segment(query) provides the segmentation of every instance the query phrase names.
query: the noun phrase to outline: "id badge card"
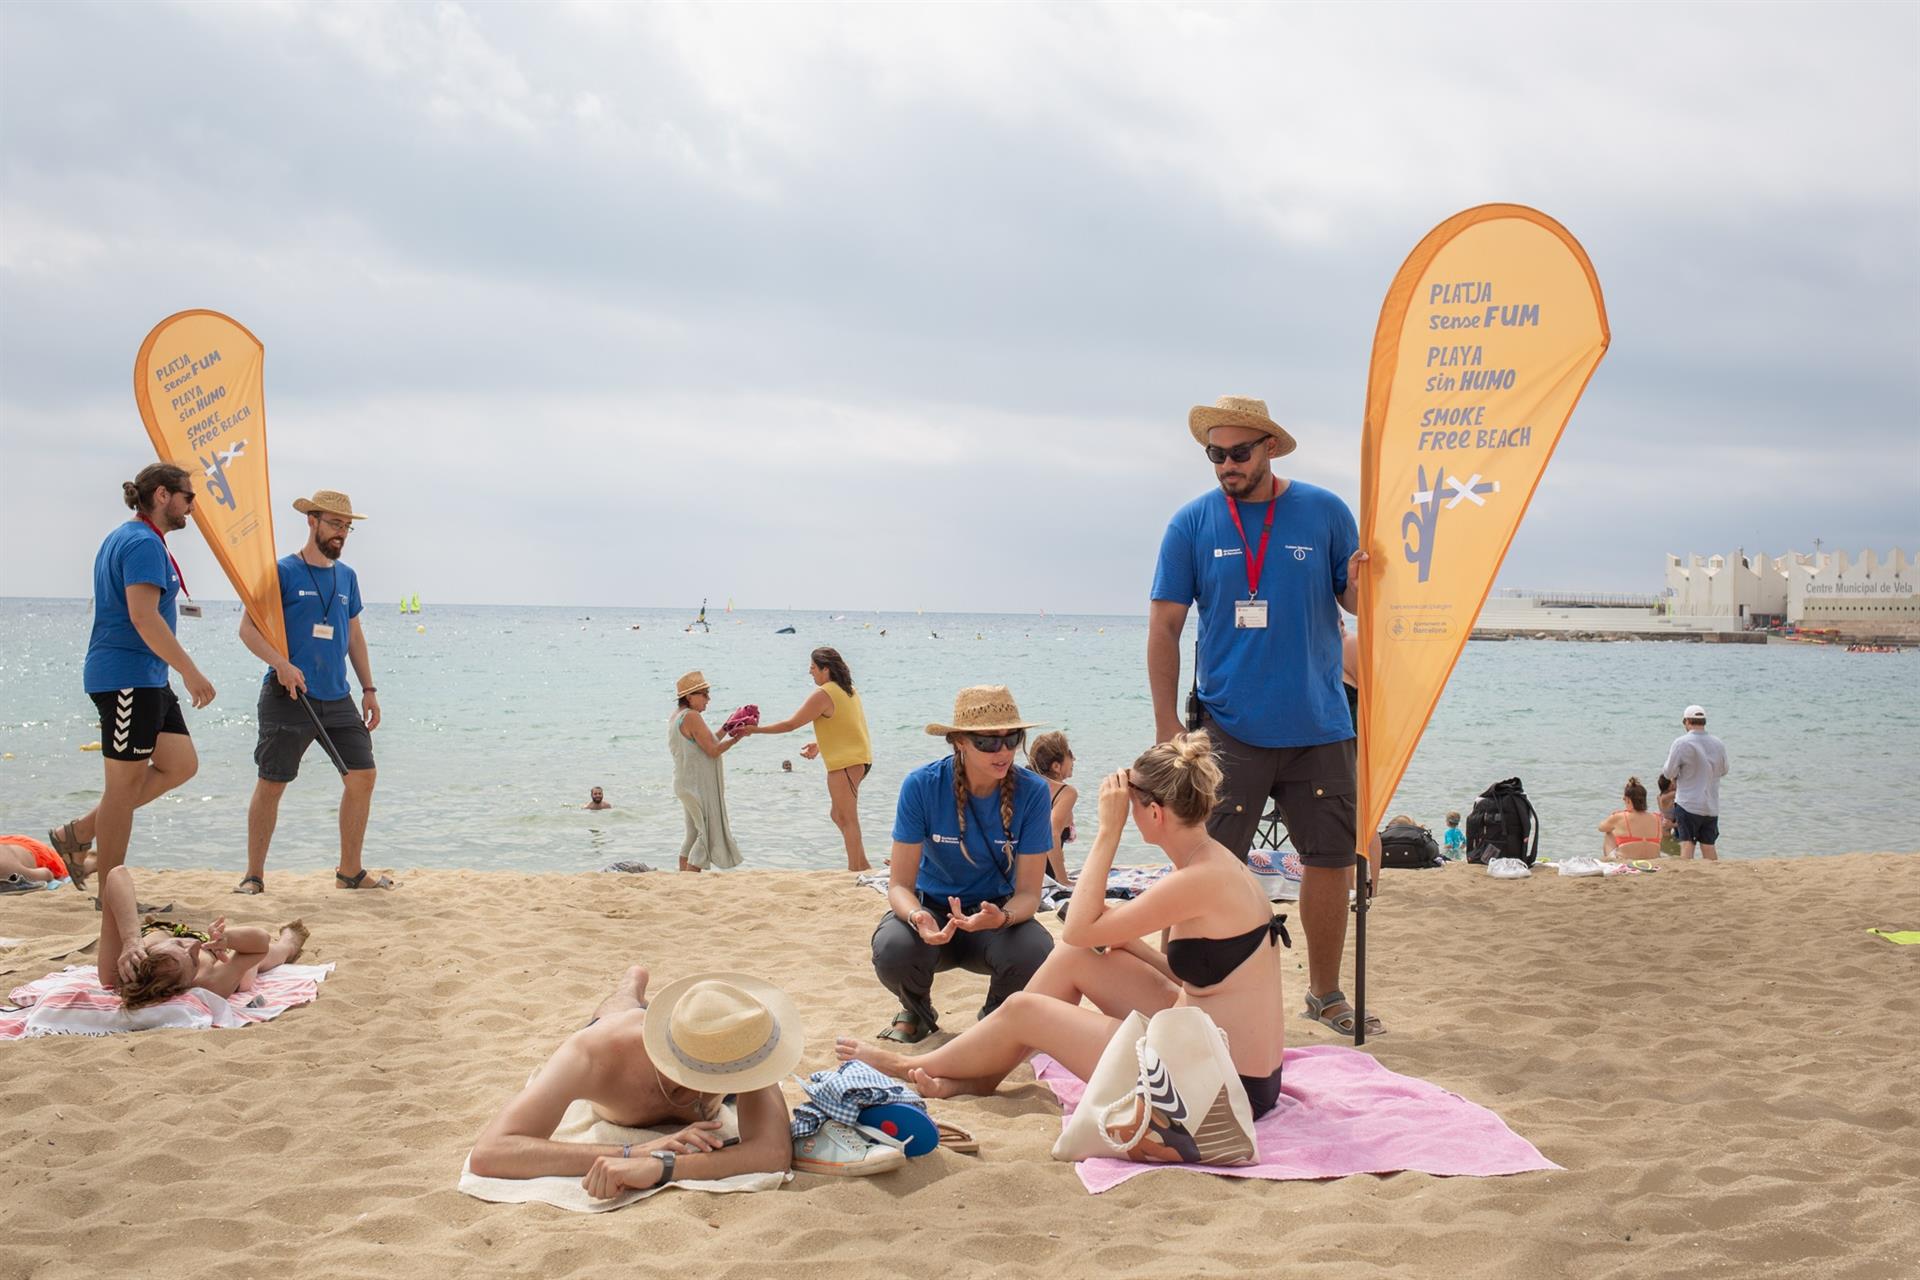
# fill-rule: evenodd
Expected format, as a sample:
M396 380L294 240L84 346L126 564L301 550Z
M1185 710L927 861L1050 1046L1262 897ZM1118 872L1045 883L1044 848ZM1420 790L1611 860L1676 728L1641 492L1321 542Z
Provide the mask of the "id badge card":
M334 638L334 629L332 625L327 623L315 623L312 629L312 636L317 639L330 640Z
M1235 629L1265 629L1268 625L1268 601L1259 599L1236 601L1234 607Z
M199 618L203 616L202 606L190 601L178 604L177 611L179 616L190 618Z

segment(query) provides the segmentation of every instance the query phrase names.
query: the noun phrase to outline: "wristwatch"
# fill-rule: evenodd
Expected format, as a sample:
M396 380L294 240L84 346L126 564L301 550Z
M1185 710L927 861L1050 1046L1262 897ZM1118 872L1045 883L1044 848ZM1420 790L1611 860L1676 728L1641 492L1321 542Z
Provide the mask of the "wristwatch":
M655 1185L662 1186L672 1182L674 1178L676 1155L673 1151L657 1150L650 1154L663 1165L663 1171L660 1181Z

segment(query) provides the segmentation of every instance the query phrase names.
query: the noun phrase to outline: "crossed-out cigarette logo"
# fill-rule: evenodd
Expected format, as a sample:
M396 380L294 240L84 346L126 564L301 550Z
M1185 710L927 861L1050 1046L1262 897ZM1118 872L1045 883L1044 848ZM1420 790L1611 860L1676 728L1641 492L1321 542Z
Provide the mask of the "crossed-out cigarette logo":
M237 510L237 503L225 470L227 465L242 455L248 442L240 439L227 449L214 451L211 457L198 456L206 478L207 491L217 502L231 510Z
M1428 484L1425 466L1417 470L1417 490L1411 497L1412 510L1403 516L1401 528L1406 559L1418 567L1418 582L1423 583L1429 581L1439 514L1443 510L1452 510L1464 501L1478 507L1486 506L1486 496L1499 492L1499 481L1483 479L1477 472L1465 480L1446 476L1443 467L1436 467L1432 486Z

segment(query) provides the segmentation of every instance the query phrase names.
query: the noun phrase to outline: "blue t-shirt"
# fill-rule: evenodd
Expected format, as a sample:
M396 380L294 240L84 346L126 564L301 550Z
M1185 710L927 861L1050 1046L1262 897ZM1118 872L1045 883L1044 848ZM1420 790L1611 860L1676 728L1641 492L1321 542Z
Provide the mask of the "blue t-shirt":
M1357 525L1346 503L1329 491L1295 479L1279 497L1256 598L1269 603L1266 628L1235 628L1235 602L1248 599L1248 546L1257 553L1271 503L1238 504L1246 543L1235 529L1224 494L1216 489L1187 504L1171 519L1161 546L1150 598L1198 606L1198 690L1201 701L1219 726L1242 743L1265 748L1312 746L1354 738L1354 723L1342 690L1338 595L1347 588L1347 562L1358 545Z
M309 565L296 553L278 561L278 573L283 614L292 663L304 674L310 698L335 701L350 696L347 682L349 621L363 611L356 573L342 561L323 569ZM315 638L312 630L317 623L333 626L332 639ZM270 667L264 682L277 682Z
M999 790L981 798L968 794L964 850L954 798L954 757L950 755L909 772L901 786L893 831L894 841L922 845L916 885L918 892L942 901L956 895L970 912L982 899L1010 897L1016 887L1006 854L1009 835L1001 818ZM1052 850L1049 786L1039 774L1015 765L1012 851L1015 856L1043 856Z
M133 626L127 606L126 589L129 584L149 584L161 588L159 614L170 631L177 631L176 603L180 585L161 536L143 521L129 520L107 536L97 554L93 572L94 615L83 675L86 693L167 686L168 664L152 651Z
M1455 857L1464 851L1465 836L1459 827L1448 827L1444 834L1444 845L1447 857Z

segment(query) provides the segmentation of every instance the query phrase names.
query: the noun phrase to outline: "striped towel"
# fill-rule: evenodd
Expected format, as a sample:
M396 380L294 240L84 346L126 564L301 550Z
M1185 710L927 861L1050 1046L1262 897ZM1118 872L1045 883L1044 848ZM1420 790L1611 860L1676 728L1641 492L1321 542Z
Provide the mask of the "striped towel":
M101 987L95 966L72 966L11 991L10 1002L23 1008L0 1012L0 1041L55 1035L101 1036L115 1033L163 1028L240 1027L272 1019L289 1008L313 1002L318 988L335 966L286 964L256 978L254 990L223 999L211 991L197 988L137 1010L127 1011L119 996Z

